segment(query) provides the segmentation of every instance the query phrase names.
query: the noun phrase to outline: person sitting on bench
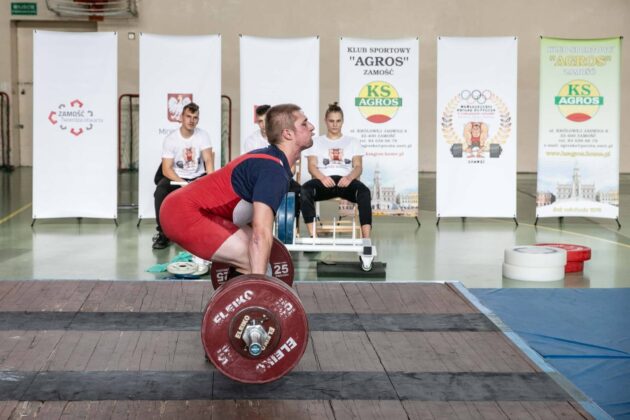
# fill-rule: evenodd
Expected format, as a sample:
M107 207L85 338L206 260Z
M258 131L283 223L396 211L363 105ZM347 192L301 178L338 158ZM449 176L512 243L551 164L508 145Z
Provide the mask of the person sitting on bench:
M339 197L358 204L362 238L370 238L372 221L371 200L370 190L358 179L362 172L362 158L365 152L358 139L343 135L342 131L343 121L343 112L336 102L329 106L325 114L325 121L328 134L315 138L314 146L305 153L308 160L308 170L313 178L304 184L301 189L301 210L310 235L314 235L315 202Z
M170 244L169 238L164 234L160 222L160 208L165 198L172 192L179 189L182 185L172 185L171 181L179 183L187 183L214 171L214 166L212 146L209 134L203 130L196 127L199 121L199 106L193 102L184 106L181 117L181 125L179 129L174 131L164 139L162 151L162 163L161 167L164 177L157 184L154 195L154 199L157 228L157 233L153 239L152 249L164 249Z

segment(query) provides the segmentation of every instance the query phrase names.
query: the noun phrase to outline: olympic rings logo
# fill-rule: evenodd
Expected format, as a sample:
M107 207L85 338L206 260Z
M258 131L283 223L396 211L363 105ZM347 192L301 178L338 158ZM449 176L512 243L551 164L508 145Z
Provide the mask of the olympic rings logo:
M481 105L485 104L489 100L491 99L493 95L491 91L487 90L481 91L476 89L471 91L469 90L462 90L459 95L461 99L470 103L476 102Z

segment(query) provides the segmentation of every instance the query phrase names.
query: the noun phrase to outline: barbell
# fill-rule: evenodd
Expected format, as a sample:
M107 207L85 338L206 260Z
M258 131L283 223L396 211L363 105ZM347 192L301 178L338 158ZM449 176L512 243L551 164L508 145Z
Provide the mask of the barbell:
M264 275L249 274L238 276L223 282L211 297L205 309L202 322L201 339L208 360L224 375L238 382L259 384L274 381L284 376L298 364L307 347L309 331L306 313L297 293L284 280ZM281 253L283 262L289 267L291 284L293 279L293 265L291 257L282 244L275 239L271 255L278 256L273 249L285 251L289 259Z

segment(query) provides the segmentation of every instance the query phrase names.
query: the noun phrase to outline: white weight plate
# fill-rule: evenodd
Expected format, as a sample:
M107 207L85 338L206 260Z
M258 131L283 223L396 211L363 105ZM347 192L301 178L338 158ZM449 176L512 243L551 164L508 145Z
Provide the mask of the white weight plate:
M516 246L514 247L505 249L504 258L504 263L512 265L526 267L565 267L567 256L566 250L558 248L534 246Z
M564 271L564 266L548 267L529 267L517 266L505 263L503 265L503 276L510 279L528 281L555 281L564 279L565 272Z
M201 276L206 274L209 270L209 266L205 264L197 264L197 270L192 274L195 276Z
M188 262L175 262L167 265L167 271L172 274L177 275L189 275L193 274L198 270L198 266L196 263Z

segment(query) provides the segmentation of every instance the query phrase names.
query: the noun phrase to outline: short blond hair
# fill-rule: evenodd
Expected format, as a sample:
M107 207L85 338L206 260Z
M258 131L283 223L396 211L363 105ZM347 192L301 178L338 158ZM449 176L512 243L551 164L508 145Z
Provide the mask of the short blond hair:
M300 107L294 104L281 104L272 107L268 110L265 116L265 123L267 138L269 143L274 144L280 143L282 136L282 131L285 129L294 129L296 118L295 113L301 111Z

